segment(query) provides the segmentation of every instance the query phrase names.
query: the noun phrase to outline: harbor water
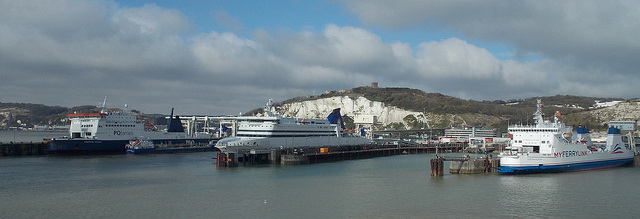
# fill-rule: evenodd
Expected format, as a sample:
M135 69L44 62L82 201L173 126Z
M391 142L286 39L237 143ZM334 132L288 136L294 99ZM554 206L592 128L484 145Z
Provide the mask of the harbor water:
M429 159L435 158L433 154L402 155L306 165L278 165L244 166L233 168L216 168L213 151L181 154L129 155L67 157L31 156L0 158L0 218L407 218L636 218L640 213L639 203L640 197L640 167L626 167L570 173L505 176L493 173L461 175L447 173L442 177L430 177Z

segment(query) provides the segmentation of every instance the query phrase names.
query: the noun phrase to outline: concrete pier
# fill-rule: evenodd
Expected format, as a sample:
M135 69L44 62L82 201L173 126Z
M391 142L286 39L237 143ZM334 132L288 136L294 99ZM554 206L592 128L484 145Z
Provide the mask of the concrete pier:
M47 147L46 143L42 142L37 143L6 143L0 145L0 156L19 156L40 155L47 155Z
M236 154L234 153L222 153L217 155L219 160L216 166L223 167L233 167L240 164L245 165L274 164L290 165L303 164L307 164L345 160L362 159L385 156L427 153L436 153L436 151L461 152L463 145L440 145L436 146L424 145L409 146L385 145L369 145L367 146L342 146L315 148L293 148L278 150L276 149L244 152Z
M302 155L288 154L283 154L285 155L281 155L281 164L288 165L307 164L309 163L309 160L307 156Z

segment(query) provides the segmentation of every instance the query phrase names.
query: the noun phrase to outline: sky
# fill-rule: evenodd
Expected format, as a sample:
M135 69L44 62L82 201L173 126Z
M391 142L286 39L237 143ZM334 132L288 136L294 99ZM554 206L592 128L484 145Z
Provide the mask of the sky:
M180 0L147 1L143 0L0 0L0 102L17 102L69 107L84 105L99 105L107 96L107 106L140 110L145 113L169 113L172 107L179 115L234 115L264 106L270 98L277 102L300 96L319 95L328 90L349 89L378 82L380 87L407 87L472 100L507 100L560 94L596 97L639 98L640 88L640 1L542 0L529 1L373 0Z

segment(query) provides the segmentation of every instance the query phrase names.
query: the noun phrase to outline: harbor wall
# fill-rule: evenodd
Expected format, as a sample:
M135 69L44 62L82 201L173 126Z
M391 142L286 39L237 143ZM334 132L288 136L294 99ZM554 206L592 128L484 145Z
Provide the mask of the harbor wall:
M309 160L307 156L298 155L292 154L283 154L285 155L281 155L281 164L286 164L284 165L291 164L295 165L298 164L308 164L309 162Z

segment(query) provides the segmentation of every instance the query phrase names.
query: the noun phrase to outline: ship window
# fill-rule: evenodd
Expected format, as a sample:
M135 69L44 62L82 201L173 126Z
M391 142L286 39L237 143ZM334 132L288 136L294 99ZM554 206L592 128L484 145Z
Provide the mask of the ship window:
M86 132L85 135L87 136L91 136L93 134L90 132Z

